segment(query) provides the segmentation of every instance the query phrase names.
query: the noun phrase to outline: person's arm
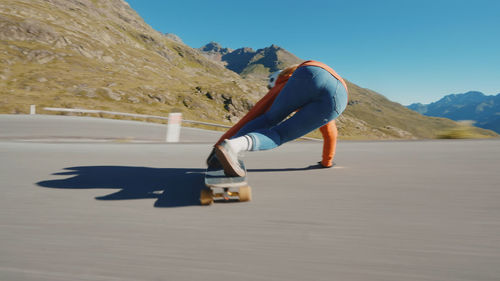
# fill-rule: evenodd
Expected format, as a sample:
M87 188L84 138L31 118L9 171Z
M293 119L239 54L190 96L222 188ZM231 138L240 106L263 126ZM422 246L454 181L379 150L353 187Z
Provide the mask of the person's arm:
M277 95L282 88L277 89L273 88L260 100L252 107L248 113L244 116L234 125L227 131L223 135L216 143L215 145L220 144L224 139L229 139L237 133L241 128L254 119L263 114L269 109Z
M323 151L321 165L324 167L332 167L333 163L333 159L335 154L338 131L336 125L335 120L333 120L321 127L320 126L320 131L322 134L324 140L323 147Z

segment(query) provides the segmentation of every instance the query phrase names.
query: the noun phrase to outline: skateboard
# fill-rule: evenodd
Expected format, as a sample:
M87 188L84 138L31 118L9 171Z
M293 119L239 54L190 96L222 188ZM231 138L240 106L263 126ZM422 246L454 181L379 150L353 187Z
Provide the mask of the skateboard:
M209 205L216 201L223 201L227 202L236 201L245 202L251 200L251 187L248 185L246 176L242 177L232 177L226 176L221 165L213 165L208 167L205 174L205 180L206 189L201 190L200 201L202 205ZM239 162L241 166L245 171L246 175L246 169L243 162L240 160Z

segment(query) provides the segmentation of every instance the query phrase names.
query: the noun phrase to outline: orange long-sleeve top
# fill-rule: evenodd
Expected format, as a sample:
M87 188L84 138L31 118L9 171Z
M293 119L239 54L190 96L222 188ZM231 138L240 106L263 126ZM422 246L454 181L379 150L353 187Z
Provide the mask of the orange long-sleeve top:
M218 140L216 144L220 144L224 139L228 139L235 135L243 126L269 110L274 101L296 69L303 66L316 66L325 69L341 82L347 91L347 86L344 80L330 67L320 62L310 60L304 62L297 67L285 69L278 77L275 84L264 97L255 104L253 108L232 127ZM319 129L324 139L321 164L326 167L332 166L335 153L338 132L334 119Z

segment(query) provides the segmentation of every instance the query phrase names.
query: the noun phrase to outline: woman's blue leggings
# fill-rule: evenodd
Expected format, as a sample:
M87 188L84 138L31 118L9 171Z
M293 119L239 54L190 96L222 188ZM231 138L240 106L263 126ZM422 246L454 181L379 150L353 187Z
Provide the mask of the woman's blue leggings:
M327 71L320 67L312 66L304 66L297 69L290 78L273 103L270 109L264 114L247 123L233 138L245 135L249 135L253 141L252 151L271 149L289 141L296 139L326 124L330 121L338 117L345 109L347 105L347 93L342 83ZM285 118L298 109L301 109L288 119Z

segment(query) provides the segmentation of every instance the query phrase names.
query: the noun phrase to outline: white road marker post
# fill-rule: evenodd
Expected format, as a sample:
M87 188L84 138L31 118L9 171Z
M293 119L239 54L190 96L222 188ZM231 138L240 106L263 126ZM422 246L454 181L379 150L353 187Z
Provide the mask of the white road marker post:
M35 115L36 113L36 105L31 105L30 108L30 115Z
M168 117L167 132L166 138L166 142L179 142L182 118L182 113L170 113Z

